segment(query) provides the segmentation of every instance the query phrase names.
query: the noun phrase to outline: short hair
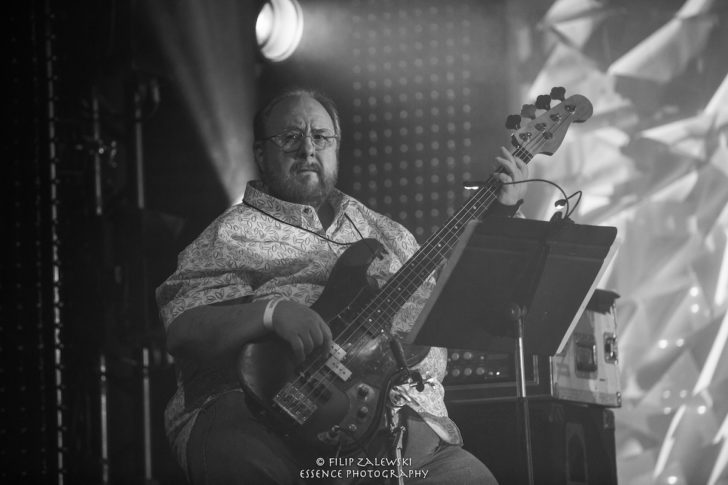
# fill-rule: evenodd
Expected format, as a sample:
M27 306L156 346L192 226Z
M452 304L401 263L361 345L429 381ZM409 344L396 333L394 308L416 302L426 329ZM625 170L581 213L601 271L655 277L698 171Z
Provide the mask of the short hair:
M273 98L262 108L256 113L253 122L254 143L266 137L265 127L268 120L273 109L281 102L286 99L307 96L317 101L322 105L329 115L333 123L335 135L337 136L337 147L339 146L341 133L340 132L340 120L338 110L333 100L325 94L315 90L297 87L288 89L277 95Z

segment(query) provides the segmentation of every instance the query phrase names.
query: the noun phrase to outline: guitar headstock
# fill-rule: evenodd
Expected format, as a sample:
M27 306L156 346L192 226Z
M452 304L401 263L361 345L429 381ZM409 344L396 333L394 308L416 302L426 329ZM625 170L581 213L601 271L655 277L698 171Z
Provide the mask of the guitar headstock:
M517 151L525 150L527 157L518 154L522 159L526 158L530 159L533 155L540 154L552 155L560 146L569 127L573 123L581 123L590 118L593 112L592 104L587 98L581 95L573 95L568 98L564 99L565 89L558 87L552 89L550 95L540 95L534 105L524 105L520 115L512 115L507 118L506 127L511 130L511 142ZM552 100L558 100L562 102L554 107L550 106ZM524 126L520 125L524 117L530 119ZM536 117L537 110L546 110L541 114Z

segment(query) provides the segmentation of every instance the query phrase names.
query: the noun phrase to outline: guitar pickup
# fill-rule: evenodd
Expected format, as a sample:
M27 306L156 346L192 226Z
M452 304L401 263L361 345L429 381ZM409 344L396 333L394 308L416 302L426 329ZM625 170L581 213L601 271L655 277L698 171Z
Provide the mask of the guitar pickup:
M344 381L348 380L352 373L349 369L336 358L332 356L326 361L325 365L332 371L340 378Z
M337 344L333 342L330 344L329 351L330 355L336 359L340 361L344 359L346 355L346 352Z

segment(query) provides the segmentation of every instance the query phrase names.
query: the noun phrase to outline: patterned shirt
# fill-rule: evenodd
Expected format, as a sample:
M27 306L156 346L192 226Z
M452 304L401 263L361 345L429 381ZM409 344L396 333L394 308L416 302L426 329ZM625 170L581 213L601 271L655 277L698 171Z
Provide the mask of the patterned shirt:
M200 236L179 255L177 271L157 289L157 300L165 329L180 314L192 308L243 298L246 302L281 296L309 306L319 297L337 260L350 244L364 238L374 238L384 245L386 252L383 258L375 258L366 273L381 286L419 249L415 238L404 227L337 190L329 198L336 213L330 226L324 229L313 207L286 202L268 195L263 184L256 180L248 184L242 203L232 207L215 220ZM165 417L166 431L181 465L186 470L186 447L195 419L204 406L225 392L240 391L234 362L223 362L204 368L193 363L177 360L178 390L168 404ZM393 390L392 397L397 406L407 405L416 411L445 442L462 444L459 430L448 417L444 402L444 389L441 382L445 375L447 354L446 349L433 347L417 367L427 383L423 392L417 392L412 386L402 385ZM434 283L431 279L396 313L391 329L397 333L406 333L413 325Z

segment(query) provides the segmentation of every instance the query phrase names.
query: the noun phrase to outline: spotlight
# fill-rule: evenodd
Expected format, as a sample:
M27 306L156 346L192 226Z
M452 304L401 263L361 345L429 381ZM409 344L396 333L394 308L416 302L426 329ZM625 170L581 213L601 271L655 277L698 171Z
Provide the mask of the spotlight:
M297 0L268 0L261 9L256 21L256 35L258 44L264 57L275 62L281 61L289 57L295 50L300 42L303 30L303 19L302 10Z

